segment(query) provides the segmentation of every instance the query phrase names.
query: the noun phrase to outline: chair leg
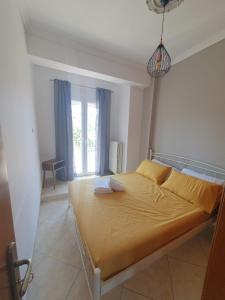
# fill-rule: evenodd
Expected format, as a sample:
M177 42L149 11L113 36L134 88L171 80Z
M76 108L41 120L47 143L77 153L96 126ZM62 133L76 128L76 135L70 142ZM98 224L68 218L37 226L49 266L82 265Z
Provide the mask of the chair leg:
M55 172L53 167L52 169L52 173L53 181L53 186L55 190Z
M66 167L64 167L64 176L66 181L66 176L67 178L66 173Z
M44 169L43 173L43 177L42 186L43 189L45 186L45 181L46 177L45 179L46 175L46 171Z
M67 209L69 210L71 208L70 199L68 197L68 205Z

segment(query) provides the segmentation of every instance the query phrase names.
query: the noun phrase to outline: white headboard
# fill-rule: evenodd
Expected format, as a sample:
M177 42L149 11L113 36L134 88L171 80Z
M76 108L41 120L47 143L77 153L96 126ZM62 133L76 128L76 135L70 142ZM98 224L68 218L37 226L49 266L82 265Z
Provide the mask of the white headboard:
M151 149L150 150L149 155L149 159L152 160L152 159L156 159L169 164L175 167L180 170L186 167L190 168L194 170L199 170L203 172L207 175L212 175L215 177L222 178L220 179L225 179L225 169L222 168L211 164L192 159L187 157L171 154L170 154L155 152Z

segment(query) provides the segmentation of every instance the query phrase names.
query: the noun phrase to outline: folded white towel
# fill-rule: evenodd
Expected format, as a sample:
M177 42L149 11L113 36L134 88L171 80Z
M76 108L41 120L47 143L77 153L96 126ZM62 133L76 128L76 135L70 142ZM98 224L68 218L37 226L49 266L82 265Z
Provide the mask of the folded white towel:
M116 192L120 192L125 190L123 186L120 182L115 179L111 177L107 177L103 178L97 178L95 182L95 187L94 192L97 194L106 194L111 193L115 191Z
M110 180L109 185L112 190L118 192L124 191L125 190L122 184L118 181L112 177L110 177Z
M105 194L112 193L113 191L110 186L109 184L110 180L109 178L102 178L104 179L99 178L97 179L96 179L95 183L95 187L94 192L97 194Z

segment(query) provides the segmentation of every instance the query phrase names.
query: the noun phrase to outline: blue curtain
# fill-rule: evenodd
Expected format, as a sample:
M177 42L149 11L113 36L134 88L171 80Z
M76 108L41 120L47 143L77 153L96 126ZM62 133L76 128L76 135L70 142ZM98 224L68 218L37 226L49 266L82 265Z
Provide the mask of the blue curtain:
M96 166L96 170L98 175L103 176L109 173L109 155L110 133L110 113L111 95L111 91L109 90L104 89L100 88L96 88L96 102L98 114L98 118L97 122L98 126L97 135L97 149Z
M63 180L65 181L69 180L73 180L74 176L73 159L73 137L72 122L71 99L71 83L67 81L58 80L54 79L54 100L55 122L55 130L56 152L56 158L60 160L65 160L66 168L65 173L64 170L59 170L56 175L59 180Z

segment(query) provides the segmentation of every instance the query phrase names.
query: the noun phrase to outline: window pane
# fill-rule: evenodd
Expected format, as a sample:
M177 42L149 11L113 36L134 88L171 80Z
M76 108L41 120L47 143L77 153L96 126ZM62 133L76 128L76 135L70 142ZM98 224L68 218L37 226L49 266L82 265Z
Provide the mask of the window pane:
M95 173L96 171L96 103L88 103L87 116L87 168L88 173Z
M74 156L74 171L77 173L75 174L80 174L83 172L82 163L82 111L81 102L79 101L72 101L72 111L73 131L73 136Z

